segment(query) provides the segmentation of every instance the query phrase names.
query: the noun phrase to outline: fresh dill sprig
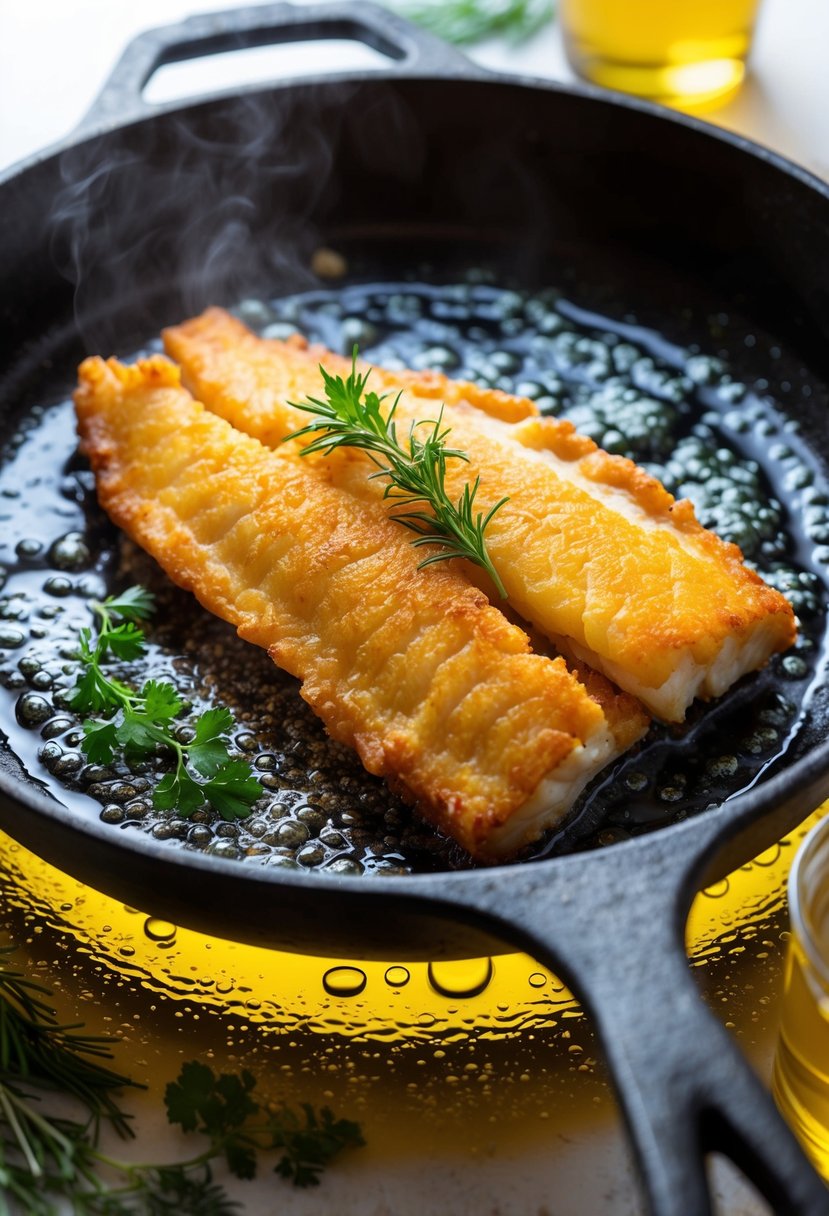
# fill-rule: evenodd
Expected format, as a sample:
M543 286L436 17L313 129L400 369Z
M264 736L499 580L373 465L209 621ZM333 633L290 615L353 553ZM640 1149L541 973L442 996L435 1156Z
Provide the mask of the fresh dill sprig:
M152 756L159 745L174 753L175 768L161 779L152 795L157 809L173 809L186 818L207 802L227 821L245 817L263 792L247 761L230 756L228 735L234 725L231 712L223 706L206 710L192 724L192 739L184 744L172 725L185 706L171 683L149 679L136 691L103 668L108 657L128 663L145 654L145 637L137 622L146 620L153 611L153 596L138 585L90 606L99 623L95 636L89 628L81 629L79 655L84 671L66 701L76 713L105 715L84 720L82 750L92 764L109 764L120 749L129 764Z
M405 17L447 41L459 45L472 45L486 39L503 36L515 46L526 42L544 28L554 17L554 0L398 0L394 7Z
M61 1024L48 1002L49 991L12 967L10 946L0 949L0 1214L23 1211L32 1216L50 1216L57 1210L48 1198L49 1192L61 1194L68 1179L85 1179L90 1168L89 1153L105 1122L124 1138L132 1135L129 1119L115 1100L114 1093L134 1083L102 1062L112 1059L105 1039L82 1033L82 1026ZM81 1119L49 1116L44 1107L51 1095L70 1100L84 1112ZM76 1211L105 1211L80 1206Z
M365 390L370 371L360 375L357 370L357 346L353 350L351 371L347 379L332 375L320 366L326 400L311 397L292 406L317 416L314 421L285 438L294 439L312 435L317 436L301 450L303 455L319 452L327 454L342 446L364 450L379 469L371 477L387 480L383 496L397 507L429 506L430 510L396 510L390 517L418 535L413 546L436 545L441 549L424 559L418 568L452 558L464 558L485 569L503 599L507 594L488 552L483 533L497 511L509 500L503 498L485 514L473 510L480 479L465 485L459 500L453 503L445 489L446 462L452 459L469 461L465 452L445 445L451 429L443 425L443 406L436 419L411 424L405 445L398 440L395 418L399 395L384 414L382 407L388 396Z
M131 1135L129 1124L112 1097L113 1091L132 1084L127 1078L112 1071L99 1061L111 1058L106 1038L84 1034L80 1025L66 1025L58 1022L54 1011L48 1003L49 991L14 968L11 963L12 947L0 947L0 1082L3 1094L0 1104L6 1111L5 1097L15 1107L15 1097L9 1097L12 1088L19 1082L53 1089L78 1100L85 1106L96 1130L103 1120L109 1122L121 1136Z
M321 1172L343 1149L364 1144L358 1124L334 1117L330 1110L303 1105L300 1112L284 1107L273 1109L254 1100L255 1078L248 1072L216 1075L198 1060L183 1064L177 1080L167 1086L164 1100L168 1122L207 1138L206 1148L186 1160L167 1164L123 1161L98 1148L103 1123L109 1124L123 1139L133 1135L128 1117L116 1102L113 1092L135 1084L101 1062L110 1059L109 1040L80 1033L81 1027L61 1025L48 1002L49 992L11 967L11 948L0 948L0 1216L58 1216L70 1202L73 1216L163 1216L234 1216L240 1207L213 1178L212 1164L223 1160L232 1174L241 1179L254 1177L262 1154L278 1153L273 1171L301 1187L317 1184ZM69 1118L64 1112L67 1098L82 1114ZM50 1112L52 1099L61 1102L61 1115Z

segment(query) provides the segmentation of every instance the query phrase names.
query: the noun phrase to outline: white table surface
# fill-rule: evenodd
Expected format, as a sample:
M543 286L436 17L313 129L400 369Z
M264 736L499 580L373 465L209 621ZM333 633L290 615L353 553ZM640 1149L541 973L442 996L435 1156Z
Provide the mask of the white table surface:
M0 169L67 133L82 117L127 41L140 30L180 19L190 13L228 8L228 0L79 0L0 0ZM824 0L764 0L751 65L751 76L739 94L728 104L705 115L708 119L747 134L829 177L829 4ZM473 58L495 68L562 80L574 78L565 60L556 24L517 51L498 40L471 51ZM249 53L249 66L240 65L226 83L249 78L246 73L255 70L267 77L285 68L278 49L269 61L266 52ZM313 68L329 63L324 52L307 52L307 62ZM204 87L216 79L215 69L209 68L192 79Z
M605 1111L599 1127L580 1126L571 1136L555 1131L549 1153L540 1150L537 1134L526 1145L493 1143L490 1150L464 1152L455 1142L412 1157L403 1150L372 1157L368 1169L356 1153L316 1193L295 1193L269 1180L230 1186L249 1214L264 1216L276 1210L307 1216L532 1216L634 1216L640 1204L624 1139L614 1118ZM143 28L176 20L192 12L228 8L228 0L24 0L0 0L0 170L66 134L81 119L128 39ZM735 99L705 117L757 139L829 178L829 3L825 0L765 0L748 81ZM556 25L518 51L496 41L472 51L473 57L494 68L562 80L574 78L565 60ZM235 66L195 64L182 87L189 92L286 71L284 53L264 51L237 58ZM138 1112L142 1156L173 1152L155 1089L129 1104ZM730 1216L756 1216L767 1209L723 1169L716 1174L722 1211ZM157 1055L172 1058L183 1050L168 1022L157 1030ZM303 53L307 70L349 65L341 57L316 49ZM754 1046L757 1066L766 1069L773 1040L767 1032ZM176 87L171 75L156 87Z

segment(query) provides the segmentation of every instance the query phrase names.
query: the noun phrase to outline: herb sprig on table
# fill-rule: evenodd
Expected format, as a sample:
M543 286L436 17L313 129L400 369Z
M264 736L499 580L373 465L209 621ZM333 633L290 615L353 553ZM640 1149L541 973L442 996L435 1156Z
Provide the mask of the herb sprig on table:
M172 809L187 818L207 801L226 821L246 817L263 791L246 760L230 756L228 735L233 726L233 716L227 707L210 708L196 718L186 736L179 733L177 720L186 706L169 682L148 679L137 692L106 669L110 660L130 662L145 654L145 637L139 623L148 619L155 605L151 593L136 585L119 595L91 605L99 624L96 635L89 629L81 629L79 657L85 671L67 697L69 706L79 714L102 714L84 720L82 750L92 764L109 764L120 751L129 764L150 757L160 745L175 758L175 768L161 779L153 793L154 806L163 810Z
M294 439L311 435L316 437L302 449L302 454L329 453L340 447L360 448L379 467L370 477L386 480L384 495L396 507L419 509L397 510L390 517L418 535L413 546L436 545L440 549L420 562L420 568L451 558L462 557L482 567L489 575L503 599L507 594L487 550L484 533L493 516L509 499L503 498L485 514L473 510L480 480L465 484L457 503L450 498L444 485L448 460L469 461L466 453L445 444L451 430L443 424L443 406L436 419L412 424L405 442L398 439L395 417L399 395L384 413L383 404L389 397L365 390L369 372L357 373L357 350L354 346L351 372L347 378L332 375L320 366L326 399L310 397L292 406L316 416L311 423L285 438Z
M106 1124L125 1140L133 1136L130 1119L115 1099L116 1092L135 1084L109 1067L109 1040L84 1034L81 1026L61 1026L48 1002L49 992L12 967L10 948L0 948L0 1216L57 1216L69 1200L74 1216L162 1216L230 1216L240 1208L214 1180L213 1165L223 1160L232 1174L241 1179L253 1179L263 1154L277 1154L274 1172L300 1188L318 1184L322 1170L344 1149L364 1144L358 1124L305 1104L299 1109L264 1106L255 1098L256 1081L250 1072L216 1075L208 1065L195 1061L183 1065L177 1079L166 1087L165 1103L168 1122L207 1138L206 1148L184 1161L163 1164L123 1161L99 1149L99 1134ZM74 1117L53 1112L57 1101L64 1112L68 1102L79 1114Z
M528 41L551 21L554 15L554 0L400 0L394 6L405 17L447 41L460 45L472 45L488 38L503 37L515 45Z

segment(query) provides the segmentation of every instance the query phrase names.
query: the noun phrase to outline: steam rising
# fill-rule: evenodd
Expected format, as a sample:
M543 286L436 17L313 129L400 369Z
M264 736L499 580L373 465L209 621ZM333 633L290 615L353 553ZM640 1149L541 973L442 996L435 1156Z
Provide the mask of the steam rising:
M63 185L54 202L51 253L62 274L74 284L76 322L88 348L109 352L120 334L156 334L161 324L187 316L212 303L231 303L248 294L295 290L315 281L308 267L312 252L322 239L315 217L325 199L330 210L332 146L337 139L346 100L356 86L338 85L336 106L328 89L322 115L314 106L297 105L290 92L241 96L160 116L82 143L61 155L60 172Z

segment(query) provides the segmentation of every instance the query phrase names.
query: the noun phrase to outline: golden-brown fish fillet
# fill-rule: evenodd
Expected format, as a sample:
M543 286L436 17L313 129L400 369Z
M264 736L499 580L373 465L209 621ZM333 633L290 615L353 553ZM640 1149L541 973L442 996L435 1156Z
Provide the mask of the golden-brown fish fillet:
M516 849L560 817L586 782L620 748L601 706L569 672L563 660L530 654L527 636L513 625L450 563L418 570L419 555L378 503L364 502L333 486L290 450L273 452L208 411L180 386L178 368L159 356L129 367L95 358L84 361L75 398L82 446L96 475L99 499L111 518L156 559L176 583L192 591L205 606L237 627L239 635L267 649L274 661L302 681L302 693L336 739L355 747L368 770L391 780L431 820L475 855L496 856ZM626 746L647 727L642 712L630 708L616 732Z
M477 505L484 513L505 494L510 499L487 526L487 546L514 608L565 652L599 669L664 719L679 721L695 696L716 697L745 672L753 670L795 639L794 615L788 601L744 565L739 550L700 526L689 501L676 502L658 481L626 459L605 453L566 422L540 418L531 402L436 375L373 370L373 388L401 394L395 415L401 432L413 421L435 418L440 402L446 402L445 424L451 428L450 444L467 452L470 463L448 462L446 483L453 496L480 475ZM185 380L208 407L271 446L309 421L309 416L287 404L321 394L320 361L333 374L347 375L349 361L299 341L263 341L222 310L214 309L165 333L166 350L181 364ZM363 453L342 451L312 458L327 464L334 482L361 496L380 495L383 487L354 473L372 467Z

